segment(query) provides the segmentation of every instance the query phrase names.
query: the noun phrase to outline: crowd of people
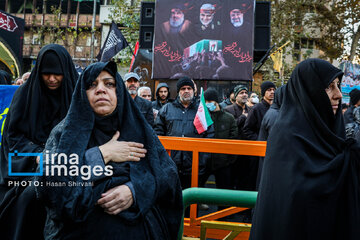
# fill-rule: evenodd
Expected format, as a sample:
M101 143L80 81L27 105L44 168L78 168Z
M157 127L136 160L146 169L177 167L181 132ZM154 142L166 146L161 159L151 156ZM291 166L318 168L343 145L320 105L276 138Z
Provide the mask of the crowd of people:
M177 97L170 99L170 88L165 82L159 83L153 97L150 88L140 85L140 75L130 72L121 77L114 62L96 63L88 66L79 77L71 58L64 47L51 43L41 49L33 70L22 77L23 83L15 93L7 117L2 138L0 161L0 230L5 239L81 239L143 239L176 239L181 222L183 210L181 190L191 187L192 153L184 151L173 151L168 155L157 136L166 136L267 141L266 158L220 154L199 153L199 185L204 186L210 175L215 175L216 188L256 191L260 191L255 209L242 212L242 222L253 222L250 239L307 239L314 236L318 239L336 239L346 235L345 239L359 239L360 234L359 169L360 149L360 90L354 89L350 94L350 107L343 113L341 109L341 92L339 88L343 73L326 61L315 59L306 60L295 68L288 83L278 88L270 81L264 81L261 85L261 94L249 91L248 86L240 84L233 87L226 99L220 99L218 91L209 87L204 93L205 102L214 123L199 135L193 123L201 100L195 82L186 75L178 79L176 85ZM55 166L65 168L78 169L77 174L48 174ZM14 152L41 153L52 157L20 156L10 161L10 154ZM13 185L13 181L37 181L45 184L36 185ZM41 175L10 175L9 163L13 172L28 173L43 171ZM75 160L61 161L60 156L76 156ZM84 166L91 175L85 179ZM60 185L71 182L76 186ZM0 73L6 83L6 74ZM288 226L281 230L278 226Z

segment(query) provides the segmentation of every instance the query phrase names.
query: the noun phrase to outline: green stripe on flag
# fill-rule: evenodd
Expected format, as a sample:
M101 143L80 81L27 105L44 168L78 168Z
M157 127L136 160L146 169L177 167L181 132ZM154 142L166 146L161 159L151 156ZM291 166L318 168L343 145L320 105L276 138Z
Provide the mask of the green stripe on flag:
M207 107L206 108L206 103L205 101L203 88L201 86L201 102L204 107L205 116L207 125L208 128L212 123L213 125L213 121L212 121L210 113Z

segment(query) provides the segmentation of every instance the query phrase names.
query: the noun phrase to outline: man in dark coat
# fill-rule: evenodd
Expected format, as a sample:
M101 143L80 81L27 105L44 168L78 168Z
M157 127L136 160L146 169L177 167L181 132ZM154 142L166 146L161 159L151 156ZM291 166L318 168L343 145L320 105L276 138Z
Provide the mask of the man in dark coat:
M198 104L194 96L194 84L188 76L178 79L177 86L178 97L172 102L167 104L161 108L156 119L154 129L158 135L163 136L191 137L196 138L210 138L214 137L214 127L211 125L208 130L200 134L198 134L193 123L198 108ZM192 156L192 152L180 151L171 151L171 157L177 165L179 175L183 189L191 187ZM210 154L201 153L199 159L199 180L204 173L206 161Z
M237 139L242 139L243 138L242 134L242 130L249 111L249 107L246 104L248 97L248 88L244 85L239 85L234 88L234 92L235 102L231 105L225 107L225 111L230 113L235 118L238 130L238 134Z
M345 124L352 123L354 122L354 117L353 112L356 107L360 106L360 90L355 88L349 93L350 97L350 106L346 111L344 114L344 120Z
M272 127L275 123L282 103L285 89L285 85L283 85L275 91L275 94L273 103L265 114L261 124L261 126L258 138L259 141L267 141L270 131ZM260 180L262 169L264 158L260 157L259 161L259 165L257 177L257 187L258 187Z
M124 81L126 88L131 96L137 104L141 112L144 116L148 123L152 126L154 125L154 116L151 102L138 96L137 93L140 86L140 79L139 75L133 72L130 72L124 75Z
M266 81L261 84L261 93L263 97L262 101L254 106L251 111L250 111L246 120L243 128L243 132L245 139L250 140L257 140L260 129L261 123L264 116L267 111L272 103L274 98L274 94L276 87L273 83L269 81Z
M216 90L211 88L204 91L204 96L206 103L206 105L210 112L212 118L215 131L214 138L219 139L236 139L238 135L237 126L234 117L230 113L226 112L220 108L218 95ZM220 189L232 189L232 182L231 169L237 155L217 154L211 154L211 158L208 160L206 170L206 175L204 179L206 181L207 176L214 174L216 182L216 187Z
M170 93L168 85L165 83L159 83L156 90L155 94L156 96L156 100L153 101L152 104L153 109L160 110L162 106L163 106L167 103L172 101L170 98Z

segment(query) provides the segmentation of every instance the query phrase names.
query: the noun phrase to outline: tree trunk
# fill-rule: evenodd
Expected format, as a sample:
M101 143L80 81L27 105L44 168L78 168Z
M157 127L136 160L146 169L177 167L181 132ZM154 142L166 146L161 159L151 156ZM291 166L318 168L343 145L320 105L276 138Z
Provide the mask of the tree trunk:
M24 17L23 17L25 20L26 8L26 0L24 0L23 9L23 13Z
M69 27L70 20L71 16L71 0L68 0L67 13L67 24L66 28Z
M71 15L71 0L68 0L67 11L67 18L66 27L64 28L67 29L69 27ZM69 44L69 32L68 32L65 30L65 46L67 46L68 48ZM69 52L69 49L68 50Z
M76 17L76 27L75 25L76 37L74 39L74 52L73 57L75 57L76 52L76 48L78 40L78 36L79 32L78 29L79 19L79 15L80 1L77 2Z
M350 61L354 61L353 60L356 54L356 50L358 46L360 38L360 27L358 27L358 28L354 35L352 39L350 54L349 59Z
M36 24L35 26L36 18L36 6L37 0L33 0L32 13L32 30L30 35L30 39L31 41L33 40L33 36L35 30L36 32ZM30 56L31 56L33 51L33 47L30 47ZM30 43L32 46L32 42ZM25 3L27 2L25 1L24 1Z
M5 3L5 12L11 13L10 12L8 8L8 0L6 0Z

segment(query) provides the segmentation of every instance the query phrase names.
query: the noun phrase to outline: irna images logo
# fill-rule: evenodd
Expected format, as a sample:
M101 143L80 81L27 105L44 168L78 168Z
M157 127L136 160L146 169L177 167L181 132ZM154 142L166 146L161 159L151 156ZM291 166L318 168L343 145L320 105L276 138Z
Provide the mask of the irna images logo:
M9 153L8 156L8 175L11 176L43 176L43 154L41 153L17 153L19 152L15 150L14 153ZM13 172L12 166L14 161L15 163L16 161L15 157L40 157L39 166L40 164L39 172Z
M46 149L44 157L42 153L18 153L18 151L14 151L14 153L9 153L8 176L54 176L69 176L71 177L76 176L80 176L82 180L90 180L92 176L98 177L103 175L106 176L113 176L113 166L103 164L103 162L99 163L99 165L90 165L80 164L79 157L77 154L73 153L68 156L67 154L63 153L50 153ZM23 157L40 157L39 166L39 172L17 172L14 168L16 161L20 160L16 158L20 158Z

